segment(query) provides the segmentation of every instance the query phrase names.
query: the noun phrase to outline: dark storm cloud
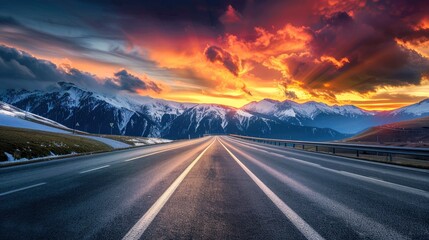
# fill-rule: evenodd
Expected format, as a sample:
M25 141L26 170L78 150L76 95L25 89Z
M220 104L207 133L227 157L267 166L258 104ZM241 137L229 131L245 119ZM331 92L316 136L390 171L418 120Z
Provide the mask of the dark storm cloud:
M313 58L293 56L284 60L294 78L304 82L307 90L325 90L331 92L356 91L362 93L375 90L377 87L415 85L420 84L422 77L429 75L429 60L411 49L405 48L397 44L396 39L401 37L405 39L428 38L429 36L424 33L413 30L408 18L402 21L401 17L407 17L409 13L409 8L401 8L394 4L388 4L383 0L377 4L385 4L383 8L357 10L353 17L344 12L335 12L328 16L322 16L320 21L313 29L313 38L309 44ZM338 60L346 58L348 62L341 66L336 65L328 61L319 61L328 56ZM420 10L411 11L418 15ZM315 63L314 59L319 60Z
M0 44L0 72L1 88L11 88L18 87L23 88L27 86L31 88L43 86L45 87L54 82L63 80L64 74L58 69L56 65L48 61L41 60L37 59L26 53Z
M129 73L125 70L121 70L121 71L115 73L114 75L115 77L106 81L105 84L108 88L127 91L132 93L136 93L139 90L151 90L155 92L159 93L162 91L160 87L155 83L147 79L143 80Z
M224 64L222 65L237 77L241 69L241 64L240 59L236 56L234 56L230 53L219 47L215 46L209 46L209 47L205 49L204 53L207 59L213 63L218 62Z
M0 45L0 75L1 89L19 88L32 90L35 89L43 89L49 87L54 86L59 82L72 82L79 86L91 89L97 89L106 92L115 93L113 92L124 91L135 93L139 90L151 90L158 93L162 91L160 86L146 78L142 79L129 73L125 69L115 73L113 78L105 79L101 79L96 76L69 66L63 66L59 67L49 61L38 59L25 52L4 45Z
M294 100L298 99L298 97L294 91L292 91L286 90L288 91L284 91L284 94L287 99Z

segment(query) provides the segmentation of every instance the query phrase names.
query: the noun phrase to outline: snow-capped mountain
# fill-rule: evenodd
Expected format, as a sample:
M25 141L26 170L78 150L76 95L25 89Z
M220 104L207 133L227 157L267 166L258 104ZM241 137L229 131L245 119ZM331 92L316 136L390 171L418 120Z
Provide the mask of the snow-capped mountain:
M269 99L265 99L258 102L251 102L241 108L253 114L259 114L260 116L273 117L282 121L292 124L304 126L312 126L322 128L331 128L340 132L352 134L359 132L373 126L411 119L429 115L429 98L421 102L392 111L370 111L364 110L352 105L348 105L340 106L336 105L330 106L326 104L311 101L302 104L288 100L282 102Z
M82 89L70 83L59 82L60 88L48 91L35 91L31 92L23 90L22 91L8 90L0 98L2 100L25 110L61 123L72 128L95 133L111 133L128 135L147 136L159 137L163 128L163 122L172 120L193 104L186 104L174 103L163 100L148 97L136 96L131 97L123 96L109 96ZM112 128L109 123L113 123Z
M411 105L400 108L390 112L389 115L393 117L396 117L403 118L408 116L412 118L419 117L429 116L429 99L425 99L425 100L419 102Z
M252 112L275 116L282 120L286 120L290 118L294 118L298 117L303 118L314 119L318 116L322 114L327 114L349 116L365 116L374 115L374 112L366 111L352 105L337 106L339 105L329 106L326 104L312 101L301 104L290 100L287 100L282 102L270 99L264 99L258 102L252 102L242 107L242 109Z
M193 137L207 133L216 134L221 134L226 133L277 138L316 140L339 139L347 136L331 129L323 128L325 129L287 124L280 121L256 116L244 110L220 105L210 104L200 104L187 110L173 121L171 125L170 132L165 138L177 136L179 138Z
M418 103L392 111L381 112L364 110L351 105L340 106L314 102L298 103L290 100L282 101L267 99L256 102L252 102L240 108L236 108L213 104L203 104L181 103L137 95L117 95L113 96L86 90L78 87L74 84L61 82L59 88L46 91L7 90L0 94L0 100L30 112L60 123L67 127L94 133L109 133L136 136L162 137L174 139L200 136L207 133L231 133L247 135L298 139L305 140L331 140L343 138L373 126L421 117L429 115L429 99Z
M330 129L322 129L289 124L275 118L256 115L242 109L213 104L203 104L181 103L134 95L122 95L112 96L82 89L70 83L61 82L58 89L44 91L8 90L0 95L0 100L41 116L51 119L71 128L94 133L108 133L138 136L161 137L173 139L195 137L208 133L230 133L260 136L298 139L307 140L331 140L343 138L349 136Z

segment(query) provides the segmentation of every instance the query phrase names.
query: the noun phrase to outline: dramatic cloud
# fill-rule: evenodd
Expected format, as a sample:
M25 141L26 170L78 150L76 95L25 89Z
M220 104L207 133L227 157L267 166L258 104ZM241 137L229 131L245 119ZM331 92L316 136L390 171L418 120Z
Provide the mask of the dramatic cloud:
M99 90L112 93L120 91L126 91L132 93L136 93L143 90L150 90L159 94L162 90L160 86L146 77L142 79L123 70L119 71L114 74L114 78L103 79L91 74L66 65L58 66L49 61L38 59L25 52L2 45L0 45L0 75L1 89L17 88L28 89L41 89L56 85L59 82L71 82L82 87Z
M219 47L215 46L210 46L205 49L204 53L208 60L214 63L220 63L232 73L233 75L238 76L242 70L242 66L241 61L237 56L234 56L230 53Z
M429 61L427 56L429 43L429 32L421 26L427 26L417 16L423 17L421 10L428 9L427 5L418 4L423 9L418 9L402 1L389 2L384 0L373 3L362 1L358 3L343 4L339 1L319 8L320 19L307 27L300 27L288 24L276 30L259 27L254 27L255 37L241 37L237 35L227 34L224 38L225 47L222 51L232 51L237 53L243 61L256 61L271 69L281 72L284 80L292 82L291 85L301 89L312 96L335 102L337 93L354 92L362 94L386 87L396 87L421 84L422 78L429 75ZM286 97L297 97L286 89Z
M56 65L48 61L39 60L25 52L23 52L0 44L0 72L1 88L31 88L33 89L40 86L44 87L57 81L62 81L66 76Z
M400 104L399 97L381 94L388 90L397 92L406 88L408 99L420 99L427 96L427 92L420 90L428 88L429 66L429 4L427 0L306 0L196 1L190 0L144 1L132 0L124 4L119 1L103 1L99 0L54 2L47 0L37 1L24 0L19 2L5 1L0 9L0 42L49 61L34 61L34 57L16 55L12 61L2 52L0 71L2 82L11 86L34 87L34 81L43 86L56 81L72 81L82 85L96 86L113 91L135 92L146 91L167 99L223 103L236 106L264 98L308 100L313 100L339 104L354 101L367 108L363 101L377 102L376 96L387 97L385 108ZM395 96L405 96L399 92Z
M129 73L125 70L120 70L122 71L117 72L114 74L115 78L107 80L105 83L105 85L114 89L127 91L133 93L137 93L139 89L140 90L151 90L155 92L159 93L162 91L160 87L155 83L154 82L147 79L143 80Z

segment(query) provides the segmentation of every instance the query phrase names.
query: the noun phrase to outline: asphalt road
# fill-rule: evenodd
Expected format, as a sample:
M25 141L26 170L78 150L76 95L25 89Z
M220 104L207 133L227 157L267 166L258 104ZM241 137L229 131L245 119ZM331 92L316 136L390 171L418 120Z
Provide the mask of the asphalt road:
M223 136L219 136L92 155L4 168L0 169L0 239L390 239L429 239L429 171L358 160L290 149Z

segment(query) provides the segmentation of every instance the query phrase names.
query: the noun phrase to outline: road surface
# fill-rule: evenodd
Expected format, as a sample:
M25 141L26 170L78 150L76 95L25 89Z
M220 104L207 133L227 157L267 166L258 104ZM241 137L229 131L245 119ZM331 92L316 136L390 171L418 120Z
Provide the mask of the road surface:
M272 146L224 136L210 137L100 154L24 165L0 169L0 239L389 239L429 239L429 171L357 160Z

